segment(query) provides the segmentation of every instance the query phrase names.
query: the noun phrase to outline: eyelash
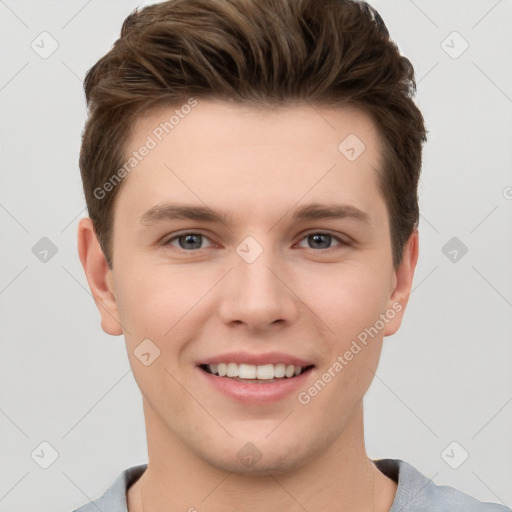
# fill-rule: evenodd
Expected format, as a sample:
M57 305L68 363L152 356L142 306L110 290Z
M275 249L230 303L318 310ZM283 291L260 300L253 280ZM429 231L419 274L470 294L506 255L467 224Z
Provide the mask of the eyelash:
M301 241L311 236L316 235L325 235L331 237L331 239L339 242L339 244L335 246L326 248L322 248L318 249L310 248L314 251L327 251L336 249L336 247L344 246L348 246L351 244L346 241L330 233L321 231L314 231L304 234L300 240ZM172 245L170 243L182 237L185 237L189 235L193 235L200 236L211 241L207 236L201 233L195 232L183 232L168 239L161 244L164 246ZM190 249L184 249L180 247L175 247L184 252L196 252L206 248Z

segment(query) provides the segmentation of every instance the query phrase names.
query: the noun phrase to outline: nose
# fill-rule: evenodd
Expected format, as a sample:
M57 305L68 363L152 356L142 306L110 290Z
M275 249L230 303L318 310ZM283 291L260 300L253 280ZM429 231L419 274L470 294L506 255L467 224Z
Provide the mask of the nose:
M261 332L292 324L298 318L300 300L293 292L293 284L290 270L283 261L279 261L272 250L264 249L255 261L246 260L236 253L233 258L233 266L223 283L219 313L223 322L228 325L242 325L251 332Z

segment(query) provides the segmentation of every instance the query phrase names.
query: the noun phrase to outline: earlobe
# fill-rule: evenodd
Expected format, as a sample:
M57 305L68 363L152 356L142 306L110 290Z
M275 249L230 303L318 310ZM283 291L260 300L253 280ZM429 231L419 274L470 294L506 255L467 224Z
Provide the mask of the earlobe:
M79 257L85 273L93 297L101 316L101 326L105 333L115 336L123 334L123 330L120 322L114 287L113 275L107 264L106 260L100 245L91 218L84 218L80 220L78 228L78 249Z
M396 333L400 326L410 295L419 252L419 234L416 227L411 234L404 247L402 261L395 271L393 279L394 287L388 302L388 312L394 311L392 318L386 325L384 332L384 336L389 336Z

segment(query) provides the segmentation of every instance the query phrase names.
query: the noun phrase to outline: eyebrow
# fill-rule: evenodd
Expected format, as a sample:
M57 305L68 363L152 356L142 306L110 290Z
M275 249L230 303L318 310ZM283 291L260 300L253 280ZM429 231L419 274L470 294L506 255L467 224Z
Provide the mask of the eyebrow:
M176 203L166 203L154 206L145 212L140 218L141 224L148 225L156 224L167 221L178 220L195 220L212 223L221 223L227 225L231 225L233 217L230 211L215 211L205 206L188 205ZM292 219L296 221L327 219L351 219L370 224L369 214L351 205L327 204L313 203L298 208L293 212Z

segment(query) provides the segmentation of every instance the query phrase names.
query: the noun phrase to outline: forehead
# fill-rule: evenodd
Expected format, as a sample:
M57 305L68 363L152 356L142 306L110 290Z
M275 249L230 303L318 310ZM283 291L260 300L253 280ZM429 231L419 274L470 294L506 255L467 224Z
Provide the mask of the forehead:
M306 147L310 150L336 150L349 149L350 142L355 143L357 147L352 144L358 152L369 147L371 153L374 145L379 144L377 130L370 116L361 109L350 105L335 107L329 107L303 102L272 107L227 102L213 99L194 100L195 106L189 107L190 101L167 107L159 107L148 110L137 118L128 142L128 148L134 148L147 136L153 138L157 145L166 145L172 138L176 145L174 149L175 153L179 152L178 144L184 142L188 145L197 144L201 146L202 151L216 152L225 148L238 149L248 148L254 145L273 147L280 145ZM351 134L346 148L337 147ZM349 160L358 156L345 153Z
M264 109L209 100L197 100L195 106L186 109L179 105L151 110L137 120L127 146L127 160L145 146L150 148L126 177L121 199L139 212L161 202L181 200L186 202L203 203L212 208L230 205L230 209L276 216L278 208L303 201L321 203L350 203L362 210L375 208L375 196L380 196L376 173L381 161L380 145L376 127L369 116L355 107L328 108L306 104L300 104Z

